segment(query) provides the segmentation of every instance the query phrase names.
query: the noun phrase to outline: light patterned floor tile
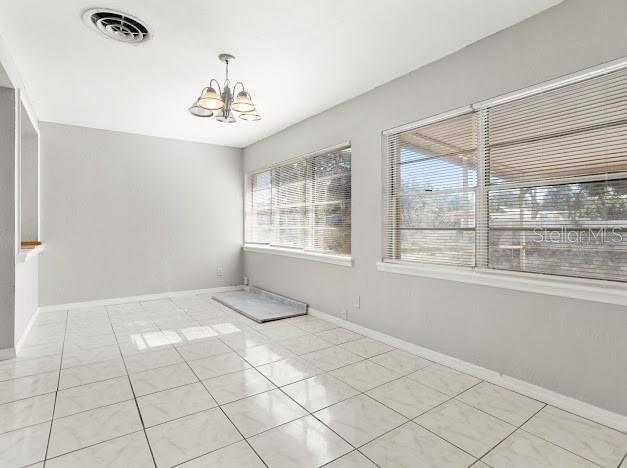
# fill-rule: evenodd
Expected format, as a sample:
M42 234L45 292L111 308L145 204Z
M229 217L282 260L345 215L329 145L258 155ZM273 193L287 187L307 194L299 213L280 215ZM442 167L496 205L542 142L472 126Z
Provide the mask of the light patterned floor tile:
M516 427L478 410L461 402L452 400L443 404L415 419L417 423L479 459L514 431Z
M277 386L283 386L322 373L320 369L299 357L294 357L278 361L258 367L257 370L263 374Z
M347 350L366 358L370 358L393 350L394 348L381 342L368 338L361 338L361 339L341 344L340 346Z
M217 355L227 353L233 351L219 339L208 339L197 342L193 342L183 345L175 345L175 346L184 359L188 361Z
M105 468L117 466L121 467L123 466L137 468L148 468L154 466L149 447L143 430L131 434L120 437L51 459L46 461L46 468Z
M356 450L324 466L326 468L377 468L375 464L359 452Z
M369 396L411 419L416 417L442 403L448 400L450 397L438 391L407 378L401 378L382 385L367 392Z
M176 350L169 348L171 349L158 350L149 352L130 355L125 356L124 359L127 369L130 374L141 372L183 362L183 360Z
M367 396L362 394L351 398L314 413L313 415L355 447L358 447L405 423L407 419Z
M197 458L182 464L179 468L206 468L210 467L223 468L266 468L264 464L250 447L247 442L240 441Z
M258 366L285 359L293 356L293 353L279 345L275 344L268 344L249 348L238 351L239 354L249 363L253 366Z
M280 342L279 344L290 352L299 355L308 353L333 346L328 342L314 335L307 335Z
M337 326L329 322L312 317L310 317L310 320L300 322L293 325L309 333L314 333L321 332L335 328Z
M282 387L282 390L310 412L314 412L331 405L349 398L358 394L358 391L348 385L340 380L328 374L322 374Z
M4 361L0 361L0 381L2 381L24 377L59 370L61 362L61 355L53 355L36 358L20 360L22 359L13 359Z
M197 382L197 378L187 365L182 363L150 370L134 374L131 374L130 378L135 395L137 397L192 383Z
M55 408L55 418L61 417L128 400L132 400L134 396L127 376L123 376L112 379L80 386L74 387L64 390L58 392Z
M128 401L53 420L48 453L48 457L51 458L120 436L141 430L142 426L135 402Z
M53 410L55 397L54 393L47 394L28 398L0 405L0 433L2 433L41 423L52 419Z
M126 375L126 371L123 360L121 358L91 365L80 366L62 370L60 376L59 389L64 389L110 379L116 377Z
M230 419L246 438L250 437L261 432L304 416L308 413L282 392L278 389L256 395L222 406L222 408Z
M254 368L245 370L201 381L218 403L221 405L276 388L274 384L267 379Z
M491 467L497 468L599 468L595 464L557 446L524 431L518 430L485 456L483 460Z
M219 408L215 408L146 429L148 439L158 467L169 467L203 455L241 440L241 436L233 425Z
M59 371L53 371L51 372L9 380L0 383L0 404L6 403L18 400L56 391L59 377Z
M44 423L5 433L0 435L0 466L5 467L16 467L30 465L44 459L50 430L50 421Z
M337 345L350 341L352 341L363 338L363 336L349 330L342 328L336 328L328 330L315 334L319 337L332 344Z
M613 468L617 466L627 451L627 434L614 430L588 420L551 406L546 406L541 411L521 427L525 430L606 468Z
M340 368L329 373L338 378L359 391L364 392L400 377L400 375L384 367L369 361L362 361L355 364Z
M145 427L148 427L205 410L213 408L218 405L200 382L195 383L136 398Z
M457 399L499 418L514 425L519 426L542 408L545 404L506 389L487 382L481 382L458 396Z
M325 371L329 371L361 361L363 358L351 352L337 346L333 346L328 348L327 348L302 355L301 357L316 366Z
M405 375L432 364L430 361L401 350L394 350L371 358L370 360L400 374Z
M450 396L455 396L480 382L480 380L476 378L437 364L433 364L408 375L408 378L412 379L420 383L435 389Z
M423 467L434 468L465 468L474 463L475 459L458 448L412 422L410 422L386 434L361 448L362 452L369 458L382 467L415 468Z
M252 367L235 352L231 352L224 354L218 355L191 361L188 362L189 366L193 369L194 373L202 380L212 378L231 373L241 371Z
M306 416L294 421L267 431L249 439L250 444L270 468L292 468L297 466L303 468L316 468L335 459L340 456L351 451L352 447L324 425L312 416Z

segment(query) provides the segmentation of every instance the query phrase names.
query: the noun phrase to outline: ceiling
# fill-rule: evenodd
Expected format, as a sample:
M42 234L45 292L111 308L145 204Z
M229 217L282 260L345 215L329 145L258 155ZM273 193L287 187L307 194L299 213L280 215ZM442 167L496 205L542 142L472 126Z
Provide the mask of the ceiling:
M204 0L100 0L95 4L87 0L42 1L38 0L1 0L0 32L16 63L39 120L165 137L242 147L442 57L554 5L562 0L242 0L217 2ZM212 76L224 80L224 65L216 59L220 52L230 52L238 58L231 68L231 79L245 82L264 120L226 125L211 119L194 118L186 110ZM82 23L82 11L95 6L118 9L142 19L150 27L154 37L144 45L131 46L103 38Z

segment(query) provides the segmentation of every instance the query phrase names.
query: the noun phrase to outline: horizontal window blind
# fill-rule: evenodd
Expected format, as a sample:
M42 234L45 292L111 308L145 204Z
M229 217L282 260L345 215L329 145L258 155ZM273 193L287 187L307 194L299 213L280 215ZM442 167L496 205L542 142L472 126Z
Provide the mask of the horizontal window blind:
M627 277L627 127L627 70L615 72L489 108L485 122L489 222L488 259L490 268L518 271L626 281Z
M477 141L477 120L475 113L467 113L386 136L384 162L384 259L452 265L475 266L475 194L477 184L478 150Z
M245 243L260 244L315 252L339 254L351 254L351 150L349 146L341 146L330 151L292 160L246 177Z

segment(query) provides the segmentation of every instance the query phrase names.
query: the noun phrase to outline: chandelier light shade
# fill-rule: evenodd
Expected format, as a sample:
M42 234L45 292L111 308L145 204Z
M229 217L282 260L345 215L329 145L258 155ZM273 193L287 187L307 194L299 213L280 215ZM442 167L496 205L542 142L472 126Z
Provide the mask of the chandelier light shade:
M189 112L196 117L215 117L216 120L223 123L232 123L237 122L237 115L241 120L248 121L257 121L262 118L253 102L250 94L245 88L242 82L237 82L232 87L229 78L229 63L235 60L235 57L229 54L219 54L218 59L226 64L226 76L222 87L217 80L211 79L209 85L202 90L200 96L189 109ZM240 88L239 92L235 93L238 88Z

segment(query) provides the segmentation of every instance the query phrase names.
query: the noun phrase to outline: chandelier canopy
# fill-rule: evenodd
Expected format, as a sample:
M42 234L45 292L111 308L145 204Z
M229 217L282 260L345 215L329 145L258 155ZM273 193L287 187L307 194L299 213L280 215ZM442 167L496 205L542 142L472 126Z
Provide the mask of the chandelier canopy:
M204 88L199 96L189 109L190 114L199 117L213 117L220 122L227 123L232 123L236 122L238 116L241 120L250 121L259 121L261 117L252 101L250 93L246 91L242 82L236 82L231 89L229 78L229 63L235 60L234 56L223 53L218 56L219 60L225 63L226 67L226 76L222 88L218 81L212 78L210 81L209 86ZM235 94L239 86L241 89Z

